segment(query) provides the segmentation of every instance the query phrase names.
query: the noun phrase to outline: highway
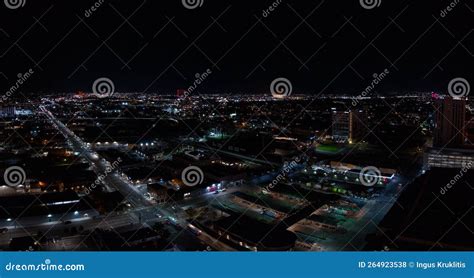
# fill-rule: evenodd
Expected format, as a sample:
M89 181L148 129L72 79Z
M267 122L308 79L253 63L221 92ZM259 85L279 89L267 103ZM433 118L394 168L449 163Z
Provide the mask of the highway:
M125 179L118 175L116 171L110 172L111 163L102 158L100 158L98 154L89 148L85 142L84 142L60 121L55 118L53 114L41 105L40 109L44 113L54 126L71 144L74 151L77 152L88 161L98 176L103 176L104 178L102 182L108 190L114 189L118 191L135 207L151 206L155 203L146 198L143 193L138 190L135 186L131 184Z

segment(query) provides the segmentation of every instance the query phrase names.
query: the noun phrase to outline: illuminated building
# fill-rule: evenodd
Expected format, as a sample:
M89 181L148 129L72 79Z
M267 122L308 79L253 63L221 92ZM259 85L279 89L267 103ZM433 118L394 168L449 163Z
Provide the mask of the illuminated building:
M363 116L361 112L351 111L334 111L332 115L332 135L334 141L343 143L347 142L352 143L357 141L361 139L363 134L362 133L363 129L362 118Z
M447 98L437 100L435 104L436 122L434 140L434 146L443 148L448 147L455 148L462 147L465 141L465 132L466 110L466 101L464 98L460 99L454 99L450 97L445 97Z
M456 168L460 169L468 167L469 168L474 167L474 150L466 149L450 149L448 148L444 149L430 148L425 152L424 159L424 165L426 169L433 168L431 167L440 168Z

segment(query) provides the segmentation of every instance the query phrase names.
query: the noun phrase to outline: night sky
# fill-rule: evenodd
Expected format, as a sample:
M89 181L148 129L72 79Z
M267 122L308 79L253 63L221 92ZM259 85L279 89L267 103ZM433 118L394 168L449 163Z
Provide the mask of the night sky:
M151 1L136 0L132 1L105 0L97 10L86 16L86 11L97 1L76 1L24 0L25 6L10 10L0 3L0 81L2 93L16 82L18 73L34 69L34 74L19 90L29 93L90 91L93 81L100 77L111 78L118 92L170 93L179 88L187 88L194 82L195 74L211 69L212 73L198 89L198 93L265 93L274 78L285 77L292 81L295 93L321 94L338 93L358 94L373 81L373 73L380 73L387 69L390 73L377 88L377 92L383 94L420 90L445 92L450 79L461 77L473 82L473 21L474 1L462 0L442 18L440 13L453 1L430 0L422 1L380 0L380 6L372 9L364 9L358 0L281 0L277 8L264 17L262 12L275 1L217 0L203 0L202 6L191 10L184 7L181 0Z

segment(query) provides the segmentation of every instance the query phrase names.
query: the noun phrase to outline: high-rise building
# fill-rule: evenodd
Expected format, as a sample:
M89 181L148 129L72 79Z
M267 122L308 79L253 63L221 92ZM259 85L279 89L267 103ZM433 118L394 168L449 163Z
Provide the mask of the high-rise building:
M451 148L461 147L464 145L466 136L465 132L466 116L466 98L454 99L451 97L445 97L444 99L440 99L435 102L436 123L434 139L434 146L439 147L453 147Z
M434 135L434 140L433 144L434 148L429 148L425 151L424 158L424 165L426 169L434 167L439 168L457 168L462 169L471 168L474 163L474 152L472 149L472 144L468 144L471 138L468 135L468 131L471 127L471 123L466 118L466 98L453 99L452 97L444 97L436 100L435 105L436 123Z
M334 111L332 115L332 132L333 140L337 142L347 142L352 143L362 139L363 133L363 128L362 119L363 115L361 112L353 111Z

